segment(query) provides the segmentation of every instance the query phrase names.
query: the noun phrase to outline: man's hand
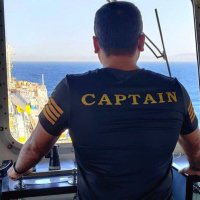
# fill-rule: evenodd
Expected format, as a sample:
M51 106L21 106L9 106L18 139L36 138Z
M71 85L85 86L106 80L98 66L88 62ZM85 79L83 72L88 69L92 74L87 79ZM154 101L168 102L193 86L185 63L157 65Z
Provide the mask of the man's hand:
M20 174L16 173L12 165L8 170L8 172L7 173L9 178L13 180L17 180L21 178L22 176L30 174L32 172L32 168L30 169L26 172L22 174Z
M8 175L12 180L16 180L20 178L24 175L26 175L32 172L32 167L36 165L43 156L50 150L57 140L59 136L53 136L46 132L39 122L38 123L35 129L29 138L24 145L23 145L17 160L17 166L15 166L16 171L15 169L14 171L13 165L8 171Z
M179 172L184 173L190 175L196 175L200 176L200 131L198 127L196 130L189 134L185 135L180 135L179 140L180 145L182 146L185 152L189 162L189 167L183 169Z
M195 170L190 167L185 167L187 168L183 168L182 170L178 171L183 174L191 175L195 175L200 176L200 170Z

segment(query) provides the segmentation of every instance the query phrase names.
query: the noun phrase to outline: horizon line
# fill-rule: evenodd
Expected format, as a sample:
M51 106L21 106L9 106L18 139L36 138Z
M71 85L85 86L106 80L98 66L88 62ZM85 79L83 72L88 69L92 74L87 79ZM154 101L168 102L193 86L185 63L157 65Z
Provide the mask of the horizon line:
M85 63L86 62L97 63L101 64L100 61L88 60L14 60L11 62L81 62ZM168 60L169 63L180 62L197 62L197 60L174 60L170 61ZM163 63L167 61L163 60L140 60L137 62L161 62Z

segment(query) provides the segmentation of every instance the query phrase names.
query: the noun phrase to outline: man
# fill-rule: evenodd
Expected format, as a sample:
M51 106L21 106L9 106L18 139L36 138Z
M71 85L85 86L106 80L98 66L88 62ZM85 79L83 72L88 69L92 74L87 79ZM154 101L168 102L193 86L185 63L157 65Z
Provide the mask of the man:
M49 150L56 141L63 130L69 128L75 150L75 154L78 167L78 183L77 187L79 200L155 200L159 199L168 200L172 199L172 177L171 173L172 153L179 138L191 165L183 171L189 174L200 174L200 139L197 119L189 97L183 86L175 78L169 78L159 74L139 68L136 64L140 54L144 49L144 43L145 37L142 31L142 20L140 12L136 6L131 3L121 1L105 4L96 12L94 27L95 34L93 38L94 48L104 68L82 74L68 75L59 83L39 117L39 122L34 132L23 147L15 164L8 172L10 178L17 179L40 160Z

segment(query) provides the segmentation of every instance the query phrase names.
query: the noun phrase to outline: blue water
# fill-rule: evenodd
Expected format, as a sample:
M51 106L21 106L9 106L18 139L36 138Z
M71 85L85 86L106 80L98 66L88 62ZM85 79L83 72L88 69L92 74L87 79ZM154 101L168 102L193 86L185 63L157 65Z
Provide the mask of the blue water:
M18 80L25 80L33 82L41 83L41 77L44 73L45 84L47 87L48 95L50 95L57 83L68 74L80 73L84 72L101 67L100 63L94 62L14 62L13 65L14 66L13 71L13 76ZM172 76L177 78L186 88L191 98L196 112L199 119L200 119L200 99L198 83L197 63L193 62L175 62L170 64ZM167 66L166 68L166 63L145 62L137 64L142 68L148 69L168 76Z

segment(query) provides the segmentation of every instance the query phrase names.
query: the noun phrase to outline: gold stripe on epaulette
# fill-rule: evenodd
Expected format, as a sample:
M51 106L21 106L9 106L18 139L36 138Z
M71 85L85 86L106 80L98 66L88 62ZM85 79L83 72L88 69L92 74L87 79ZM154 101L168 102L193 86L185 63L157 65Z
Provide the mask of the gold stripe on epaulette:
M55 124L55 123L48 115L44 107L43 112L43 113L47 120L53 125Z
M193 105L192 107L192 103L191 101L188 107L188 112L190 117L190 121L194 115L195 115Z
M58 118L60 117L60 115L56 110L51 104L49 100L48 104L49 108L54 115Z
M192 110L193 112L193 107L191 101L190 104L188 108L189 115L190 113L191 115Z
M189 114L191 117L194 113L194 109L191 109L189 113Z
M63 110L59 107L52 97L51 96L50 101L51 103L57 111L61 114L63 114Z
M192 107L192 104L190 100L190 103L188 107L188 113Z
M195 118L195 113L193 113L193 114L190 119L191 119L192 124Z
M57 121L57 117L55 117L55 116L51 111L48 106L48 103L45 107L46 111L50 118L54 120L55 121Z

